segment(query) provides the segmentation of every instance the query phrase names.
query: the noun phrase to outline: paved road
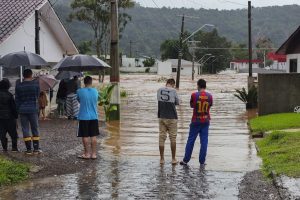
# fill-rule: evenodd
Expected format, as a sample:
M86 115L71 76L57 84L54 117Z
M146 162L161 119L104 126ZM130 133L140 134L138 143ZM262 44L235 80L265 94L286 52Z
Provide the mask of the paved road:
M157 81L159 76L131 75L122 77L122 85L129 93L129 97L122 101L122 119L120 123L112 123L107 125L107 129L110 134L105 140L101 141L101 147L99 151L100 158L95 161L78 161L91 165L87 173L78 173L30 181L11 188L1 193L1 197L7 199L145 199L238 199L239 184L246 172L258 169L260 161L256 156L256 152L252 141L249 137L246 121L244 104L240 103L233 95L234 89L246 86L246 75L229 75L205 76L208 82L208 89L214 96L214 106L212 110L212 117L207 160L207 165L205 169L200 168L197 160L199 147L199 140L195 146L194 154L189 167L171 166L170 152L168 147L166 154L166 163L163 167L159 165L158 140L158 121L156 117L156 90L165 83ZM188 105L190 94L195 88L196 83L184 78L179 92L182 102L178 109L179 116L178 151L177 149L178 159L182 159L191 115L191 110ZM74 152L70 152L69 156L74 156Z

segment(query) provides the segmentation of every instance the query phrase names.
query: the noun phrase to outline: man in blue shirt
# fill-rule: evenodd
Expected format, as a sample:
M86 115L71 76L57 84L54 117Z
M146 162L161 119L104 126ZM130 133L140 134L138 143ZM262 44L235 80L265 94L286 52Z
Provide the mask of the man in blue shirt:
M96 136L100 135L99 134L98 121L98 113L97 109L98 101L98 95L99 97L98 91L94 88L92 88L92 79L89 75L84 78L84 83L85 87L77 90L77 97L80 104L79 115L78 113L79 127L77 137L82 137L83 144L84 148L84 153L77 157L84 159L96 159L97 157L96 151L97 141ZM92 148L90 153L89 149L90 143Z

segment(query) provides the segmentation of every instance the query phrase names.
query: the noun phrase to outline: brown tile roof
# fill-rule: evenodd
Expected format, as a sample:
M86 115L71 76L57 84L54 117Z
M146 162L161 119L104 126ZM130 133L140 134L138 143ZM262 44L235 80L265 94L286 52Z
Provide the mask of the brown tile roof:
M35 10L37 8L46 2L48 0L0 0L0 44L15 31L18 27L22 25L22 24Z

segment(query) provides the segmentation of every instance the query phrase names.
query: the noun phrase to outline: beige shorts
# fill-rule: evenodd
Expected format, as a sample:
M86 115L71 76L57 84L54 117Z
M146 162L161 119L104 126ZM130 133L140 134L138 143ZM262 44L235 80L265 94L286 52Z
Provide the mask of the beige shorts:
M177 131L177 119L159 119L159 146L164 146L166 138L167 138L167 133L169 133L169 138L171 143L176 143Z

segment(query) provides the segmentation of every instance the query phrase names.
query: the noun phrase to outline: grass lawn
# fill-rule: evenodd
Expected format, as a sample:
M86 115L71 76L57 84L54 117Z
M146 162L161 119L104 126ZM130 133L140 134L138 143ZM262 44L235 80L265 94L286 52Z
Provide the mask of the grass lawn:
M293 128L300 128L300 114L294 113L285 113L281 114L274 114L263 116L258 117L251 120L250 121L250 126L252 131L255 132L259 132L273 130L277 130Z
M8 184L16 183L20 181L24 180L28 177L29 171L29 165L23 164L9 160L5 158L0 156L0 186Z
M270 175L273 169L277 174L286 175L291 177L295 177L300 178L300 132L292 132L294 133L275 131L264 138L256 142L259 148L259 154L263 160L263 171L266 176Z

